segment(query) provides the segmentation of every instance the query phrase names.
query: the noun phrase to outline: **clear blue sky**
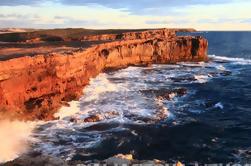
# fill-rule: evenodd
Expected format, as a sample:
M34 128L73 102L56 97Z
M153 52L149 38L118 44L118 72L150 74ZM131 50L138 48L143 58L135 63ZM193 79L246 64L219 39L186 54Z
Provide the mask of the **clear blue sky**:
M180 28L191 27L200 30L251 30L251 0L0 0L0 28L10 27L31 28L59 28L72 27L95 28L101 29L110 28L149 28L172 27L176 27Z

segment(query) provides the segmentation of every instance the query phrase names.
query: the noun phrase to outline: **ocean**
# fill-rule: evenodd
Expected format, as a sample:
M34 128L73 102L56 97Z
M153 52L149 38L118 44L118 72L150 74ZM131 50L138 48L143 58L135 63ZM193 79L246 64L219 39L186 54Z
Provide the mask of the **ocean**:
M80 100L71 102L69 107L63 107L57 115L60 116L60 120L52 121L38 125L31 135L33 141L32 150L62 158L69 161L103 160L120 153L127 154L133 154L134 158L140 160L149 160L156 159L168 162L181 161L185 163L197 162L202 163L237 162L242 163L251 162L251 61L251 32L197 32L191 34L204 36L209 42L209 62L189 63L180 63L173 65L155 65L148 67L131 67L113 72L103 73L91 80L90 84L83 90L84 94ZM90 116L98 118L98 122L83 122Z

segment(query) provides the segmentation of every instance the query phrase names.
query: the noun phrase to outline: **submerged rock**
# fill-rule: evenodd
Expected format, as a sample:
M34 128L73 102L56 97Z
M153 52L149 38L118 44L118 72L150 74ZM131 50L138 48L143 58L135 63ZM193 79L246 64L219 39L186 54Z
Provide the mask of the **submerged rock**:
M158 95L157 98L161 100L170 100L175 97L178 96L176 97L181 97L187 94L187 89L185 88L176 88L178 89L168 90L163 91L165 92L160 92L163 94Z
M106 119L111 119L116 117L120 115L118 112L114 111L107 111L109 112L105 112L104 115Z
M228 76L232 74L232 72L230 71L223 71L219 74L223 76Z
M175 89L174 91L179 97L183 96L187 94L187 89L185 88L177 88L179 89Z
M73 123L76 123L80 120L74 117L72 117L68 120Z
M190 81L188 82L196 81L196 78L194 77L171 77L170 79L174 82L179 82L177 83L181 82L185 82Z
M226 76L228 76L232 74L232 72L231 71L227 71L223 70L225 71L215 72L210 72L208 75L208 76L213 77Z
M103 113L105 114L93 114L83 119L82 119L75 117L71 117L69 120L70 122L75 123L81 123L85 122L83 123L97 122L101 121L105 119L111 119L116 117L119 116L119 113L115 111L109 111L107 112Z
M84 119L84 122L98 122L104 119L103 118L100 114L94 114L96 115L92 115Z

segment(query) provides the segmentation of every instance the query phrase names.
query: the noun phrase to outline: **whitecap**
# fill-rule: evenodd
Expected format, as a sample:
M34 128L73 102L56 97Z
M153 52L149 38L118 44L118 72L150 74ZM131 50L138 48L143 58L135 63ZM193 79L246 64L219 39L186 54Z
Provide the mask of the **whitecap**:
M223 71L227 70L226 69L223 65L219 65L215 67L217 69Z
M219 108L219 109L223 110L224 108L223 104L220 102L218 104L217 102L214 106L215 108Z
M197 81L198 82L202 84L203 83L209 82L208 81L209 77L205 75L194 75L194 77Z
M61 108L60 109L57 113L54 114L54 117L56 117L60 119L64 119L64 118L72 116L80 111L80 102L78 101L71 101L73 102L69 102L69 106L64 106Z
M185 67L205 67L207 64L204 62L178 62L177 64L181 65Z
M247 65L251 64L251 59L237 58L222 56L210 55L208 56L214 60L226 61L234 63L234 64Z
M109 81L107 77L107 74L103 73L101 75L100 73L97 77L90 80L90 84L85 88L83 92L84 92L84 97L83 97L85 101L92 101L98 99L100 95L101 95L107 92L115 92L120 90L119 87Z

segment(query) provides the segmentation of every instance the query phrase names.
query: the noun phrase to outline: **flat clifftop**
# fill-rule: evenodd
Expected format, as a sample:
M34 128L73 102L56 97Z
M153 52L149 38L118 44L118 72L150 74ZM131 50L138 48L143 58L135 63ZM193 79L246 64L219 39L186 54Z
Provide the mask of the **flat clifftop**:
M80 49L85 49L98 44L110 42L114 41L131 40L140 39L163 38L168 39L176 37L176 32L189 32L196 31L193 29L150 29L152 30L144 29L135 29L131 30L121 29L99 30L83 29L73 29L62 29L40 30L31 30L27 32L10 33L4 34L0 34L0 61L21 57L26 56L34 56L40 54L46 54L48 55L52 53L68 53L73 52Z
M60 29L38 30L34 30L26 32L18 32L12 31L12 33L2 34L0 34L0 42L24 42L35 41L33 42L40 41L50 42L53 41L79 41L82 39L87 39L89 38L91 40L93 36L113 36L118 37L124 34L129 33L136 33L151 32L163 30L173 32L189 32L196 31L196 30L189 28L185 29L172 28L174 29L115 29L97 30L91 29L73 28L70 28L66 29Z
M208 45L207 40L201 37L183 36L176 36L176 29L158 29L156 30L143 30L123 31L123 33L103 34L81 35L73 41L66 38L62 41L57 41L27 40L23 42L1 43L0 52L2 60L0 64L0 117L5 118L31 120L39 119L42 120L50 120L56 118L52 115L63 105L66 105L69 101L78 99L82 94L82 88L88 84L90 79L96 76L101 72L123 68L132 65L144 66L154 64L163 64L174 63L182 61L207 61L207 49Z

